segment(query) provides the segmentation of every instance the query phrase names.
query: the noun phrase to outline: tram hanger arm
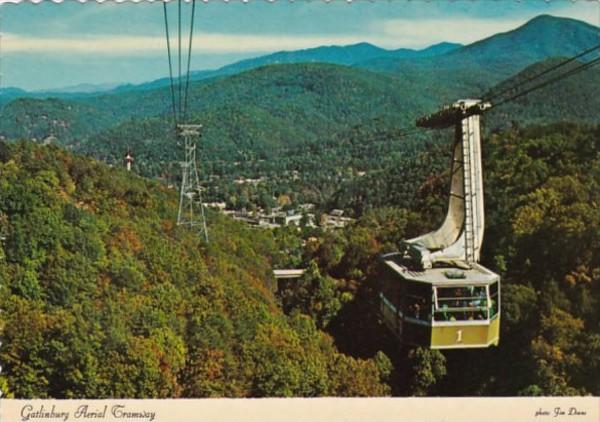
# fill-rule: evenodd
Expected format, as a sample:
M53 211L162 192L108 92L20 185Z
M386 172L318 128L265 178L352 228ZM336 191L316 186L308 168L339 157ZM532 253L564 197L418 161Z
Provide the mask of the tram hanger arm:
M447 105L443 107L437 112L427 116L422 117L416 120L416 126L426 128L432 128L441 129L450 127L454 125L459 121L469 116L477 114L481 114L486 110L491 108L491 103L478 100L461 100L451 105Z

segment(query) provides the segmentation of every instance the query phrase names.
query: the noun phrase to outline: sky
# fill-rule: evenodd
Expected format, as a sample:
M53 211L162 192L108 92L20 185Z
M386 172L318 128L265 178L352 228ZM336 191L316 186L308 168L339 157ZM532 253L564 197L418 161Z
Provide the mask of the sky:
M420 49L443 41L467 44L500 32L511 30L540 14L569 17L600 25L600 0L476 0L294 0L267 1L263 0L197 0L191 69L213 69L238 60L284 50L293 50L324 45L346 45L361 42L368 42L387 49L406 48ZM13 4L0 0L0 31L2 35L0 49L1 87L17 87L29 90L52 89L87 83L99 84L140 83L169 75L162 1L83 3L71 0L59 4L46 0L38 4L26 3ZM176 41L177 2L172 2L167 5L172 44ZM186 47L191 4L182 4L184 51Z

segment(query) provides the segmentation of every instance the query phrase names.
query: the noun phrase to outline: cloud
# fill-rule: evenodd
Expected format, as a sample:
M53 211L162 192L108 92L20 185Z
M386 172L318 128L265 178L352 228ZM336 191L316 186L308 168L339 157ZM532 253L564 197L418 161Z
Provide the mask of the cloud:
M164 50L165 46L164 39L156 37L130 36L92 36L50 37L25 36L5 33L3 36L3 42L2 49L4 53L55 53L116 55L117 56L131 53L144 51L148 52L155 51Z
M443 41L467 44L486 38L495 34L510 31L524 24L529 19L479 19L461 18L452 20L440 19L424 19L417 22L406 19L395 19L382 22L381 26L387 37L394 39L396 43L410 47L422 47Z
M164 37L143 36L100 36L42 37L26 36L4 33L2 49L4 53L52 53L75 54L90 54L116 56L130 55L151 54L164 51L166 47L166 41ZM205 53L228 53L269 52L283 50L294 50L324 45L344 45L362 42L366 40L378 44L385 43L385 39L374 37L367 39L360 35L305 35L289 36L278 34L269 35L239 34L199 33L194 36L193 45L194 52ZM171 47L175 48L176 40L171 37ZM184 39L184 49L188 40Z
M589 0L585 1L579 1L559 8L551 12L552 15L562 17L567 17L580 20L596 26L600 27L600 1L596 0Z
M379 21L370 28L374 31L379 29L382 33L380 37L388 40L383 46L390 43L393 38L393 44L416 48L423 47L442 41L455 42L466 44L474 42L498 33L510 31L524 24L541 13L533 10L525 14L521 14L517 17L492 18L474 17L442 17L413 19L403 18L391 19ZM596 26L600 26L600 1L593 2L587 1L548 11L551 15L581 20Z
M194 37L194 52L205 54L241 54L268 53L276 51L305 49L323 45L344 45L367 42L389 49L402 48L422 48L444 41L467 44L490 36L497 33L509 31L520 26L540 12L531 10L518 16L508 16L495 18L470 16L447 16L380 19L371 22L354 33L338 33L333 35L317 34L287 34L283 33L261 34L252 33L242 34L235 34L212 32L199 32ZM116 34L110 35L96 35L84 34L54 37L4 33L2 49L4 53L24 53L83 55L100 55L108 57L138 56L163 54L166 48L165 36ZM552 15L576 18L596 25L600 25L600 2L579 2L568 6L548 10ZM174 36L171 40L171 47L176 49Z
M409 19L394 19L382 21L378 25L386 36L398 44L410 47L421 47L442 41L455 42L467 44L500 32L506 32L522 24L523 20L512 20L504 19L500 20L463 18L444 19L439 17L431 19L421 19L417 21Z

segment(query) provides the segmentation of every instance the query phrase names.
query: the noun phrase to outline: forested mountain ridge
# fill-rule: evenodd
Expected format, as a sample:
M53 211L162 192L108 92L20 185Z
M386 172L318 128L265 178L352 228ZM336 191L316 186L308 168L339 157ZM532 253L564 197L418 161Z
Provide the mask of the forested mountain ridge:
M596 67L574 75L560 81L541 88L514 100L506 103L486 114L486 127L490 130L496 130L517 125L545 124L563 121L570 122L577 122L593 124L598 122L594 112L600 108L600 70ZM520 84L547 70L564 62L565 58L552 58L527 67L523 71L499 84L491 89L492 94L508 90L501 98L507 98L518 93L518 90L510 89L511 86L517 86L521 89L530 88L551 78L541 78L524 85ZM562 67L560 72L567 72L581 65L581 61L575 61ZM491 101L498 103L501 99Z
M367 208L395 203L409 206L429 164L419 158L428 142L448 145L448 135L444 132L414 133L407 137L398 129L412 126L416 117L434 110L440 103L453 100L474 89L465 82L450 85L447 80L429 80L427 75L416 75L416 79L405 79L328 64L293 64L268 66L209 83L192 85L190 99L190 119L203 122L204 132L199 153L202 160L202 179L212 181L207 187L207 200L223 200L238 208L252 204L263 206L268 202L264 197L282 194L291 196L294 203L311 202L324 207L342 208L359 216ZM131 149L136 159L134 170L142 175L164 177L174 183L180 171L178 166L180 147L174 140L167 93L141 92L127 99L131 104L130 111L142 116L156 104L162 105L163 114L152 118L131 117L119 124L128 114L119 112L121 106L117 102L110 108L111 96L95 99L107 113L96 113L88 103L23 99L14 102L5 108L0 126L10 138L25 133L41 142L51 133L55 135L45 142L63 143L75 150L119 166L126 151ZM532 123L545 123L562 120L594 123L598 121L596 105L600 96L600 71L591 69L493 110L484 117L484 129L489 131ZM491 93L500 91L548 68L563 59L553 59L535 64L491 89ZM233 180L240 177L267 178L259 189L234 184ZM412 180L391 185L385 181L399 178ZM428 90L415 91L415 86L427 84Z
M461 96L474 96L538 61L557 56L571 56L597 43L599 29L580 21L543 15L535 18L518 28L462 47L451 43L441 43L419 51L405 49L386 50L364 43L343 47L333 46L288 52L282 52L243 61L226 66L220 71L200 71L201 80L192 80L192 86L208 84L221 88L225 85L220 80L270 64L316 62L348 65L373 71L387 73L410 85L411 90L402 94L417 97L428 92L435 93L441 89L438 81L443 81L447 88L437 97L438 102L448 101L446 93ZM150 117L170 112L168 85L165 79L162 83L152 82L144 90L125 87L121 90L95 94L55 93L71 107L77 109L80 103L95 108L100 120L107 123L94 129L102 129L117 125L131 117ZM62 134L65 143L82 136L89 136L90 132L79 132L75 129L86 122L66 121L72 131L48 128L15 127L13 116L25 111L24 104L19 97L32 95L40 101L47 101L42 93L26 93L13 89L2 89L0 97L0 107L16 101L12 110L2 111L7 117L0 129L0 135L13 138L26 136L30 133L37 133L43 138L52 135ZM205 105L210 105L211 97L204 97ZM59 116L48 115L53 120L61 120ZM358 60L370 55L374 57L369 60Z
M494 35L464 46L456 43L441 42L419 50L404 48L389 50L365 42L343 46L322 46L300 50L283 51L243 60L223 66L219 69L192 71L190 77L191 81L218 78L235 74L271 64L298 63L326 63L362 67L378 71L403 73L414 65L422 71L464 71L469 67L475 66L495 83L499 82L499 78L506 77L537 61L552 57L573 55L585 48L596 44L598 29L593 26L578 20L547 15L540 15L511 31ZM13 88L0 89L0 107L12 99L22 97L45 98L52 96L60 98L81 98L159 89L169 86L169 78L162 78L137 85L131 84L124 84L111 89L102 90L102 86L82 84L81 91L77 92L75 87L67 87L63 92L59 89L44 91L29 92Z
M420 50L402 48L394 50L390 50L378 47L368 43L365 42L346 46L324 46L294 51L283 51L260 57L240 61L220 68L217 74L233 74L271 64L309 63L314 62L344 65L351 66L358 63L382 57L399 58L411 58L428 57L442 55L460 48L461 44L442 42Z
M381 71L401 75L409 71L413 72L418 70L429 73L439 79L454 78L453 74L462 73L474 83L479 84L485 82L489 85L495 84L535 63L552 57L573 56L598 44L599 28L577 20L547 15L539 15L516 29L504 33L496 34L484 39L467 45L442 55L412 60L400 58L379 58L355 64L357 66L376 71Z
M420 50L402 48L395 50L389 50L364 42L356 44L341 46L322 46L300 50L282 51L262 56L238 61L215 70L205 70L190 72L190 81L196 81L233 75L260 67L273 64L310 63L324 63L350 66L354 64L378 57L399 57L408 58L427 57L444 54L461 47L461 44L442 42ZM163 78L137 85L128 85L117 88L113 92L118 92L146 90L168 86L170 82L168 78Z
M309 124L299 120L303 111L312 115L305 118L334 119L344 118L342 113L336 114L332 107L354 107L352 118L357 116L356 104L366 100L374 102L387 101L386 108L398 111L403 103L401 96L393 96L408 89L407 83L387 76L340 66L324 64L296 64L265 67L211 82L197 82L190 85L189 112L196 113L215 110L225 107L242 110L260 105L279 117L291 120L291 124ZM10 103L2 110L3 119L0 123L0 134L8 138L26 137L32 132L42 138L52 135L61 135L61 143L67 144L90 137L104 129L117 126L132 117L153 117L167 115L171 112L169 87L156 90L72 100L46 100L21 98ZM45 110L41 115L62 123L53 126L45 125L27 118L36 109L32 105ZM79 130L85 123L87 110L95 110L98 127L92 131ZM285 108L296 106L297 114L285 114ZM382 111L380 107L373 110L365 109L366 113ZM415 101L408 101L405 107L411 107ZM71 110L70 114L65 116L64 110ZM325 111L325 117L320 117L321 111ZM390 91L385 91L386 85Z
M456 58L477 57L481 60L492 61L497 65L504 62L512 66L524 67L521 63L531 64L549 57L566 56L572 56L586 49L597 45L599 28L578 20L547 15L539 15L516 29L495 35L468 45L448 55Z
M417 114L434 108L439 97L453 98L453 91L448 92L443 83L431 83L435 89L429 94L415 96L410 94L412 82L340 66L323 64L298 64L265 67L210 83L191 85L189 103L190 119L201 121L204 126L203 146L200 151L209 161L223 160L231 167L236 160L246 164L249 156L263 158L286 155L277 151L287 151L293 148L303 149L326 142L336 134L362 123L380 131L384 127L392 128L400 124L408 125ZM174 141L168 99L168 91L140 93L125 99L131 107L120 104L109 97L96 98L97 118L85 118L89 103L58 101L60 108L42 100L22 99L9 104L3 111L3 118L0 122L0 133L12 139L34 134L39 142L52 134L57 142L115 164L120 163L125 150L131 148L136 156L137 165L143 175L158 176L177 160L177 145ZM129 109L131 113L143 114L143 110L152 108L153 103L162 105L161 114L155 117L127 119L127 112L119 113L122 107ZM80 110L82 123L68 123L70 116ZM113 126L103 130L99 129L112 119ZM54 113L42 106L50 105ZM91 124L98 126L87 132Z
M1 320L3 343L0 354L3 370L0 380L3 392L20 398L185 397L225 397L351 395L380 395L389 393L389 387L383 382L389 372L389 361L381 353L376 359L362 360L339 354L329 336L318 330L311 319L298 313L285 317L273 297L271 267L276 252L271 234L255 231L216 214L209 213L210 245L203 244L195 232L175 226L177 192L158 184L69 153L54 146L42 147L30 143L0 144L0 233L4 239L0 247Z
M2 124L2 137L12 139L17 138L28 139L39 143L52 140L67 144L74 141L75 137L87 133L93 133L113 124L114 113L108 112L100 113L97 108L86 104L58 99L19 98L15 100L1 110Z
M290 51L282 51L232 63L215 70L203 70L190 72L190 81L196 81L228 76L272 64L309 63L323 63L345 65L350 65L378 57L414 58L435 56L447 53L461 47L461 44L445 42L441 42L419 50L404 48L393 50L384 49L368 43L364 42L351 45L339 46L326 46ZM145 91L168 87L171 81L167 77L140 84L125 84L114 87L109 84L96 85L92 84L81 84L77 86L30 92L15 88L0 88L0 107L12 99L23 97L43 98L54 97L67 99L69 98L88 97L103 95L112 95L135 91Z

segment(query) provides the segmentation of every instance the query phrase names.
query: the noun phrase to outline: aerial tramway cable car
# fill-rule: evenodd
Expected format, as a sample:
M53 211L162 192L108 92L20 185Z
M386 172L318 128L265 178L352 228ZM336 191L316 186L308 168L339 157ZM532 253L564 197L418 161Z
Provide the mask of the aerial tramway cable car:
M491 104L477 100L460 100L432 115L418 120L417 126L429 128L455 128L455 135L448 211L443 224L437 230L403 242L399 251L381 256L382 266L379 297L380 315L383 322L403 343L425 346L435 349L474 348L498 345L500 317L500 276L478 264L484 229L484 214L479 117Z

